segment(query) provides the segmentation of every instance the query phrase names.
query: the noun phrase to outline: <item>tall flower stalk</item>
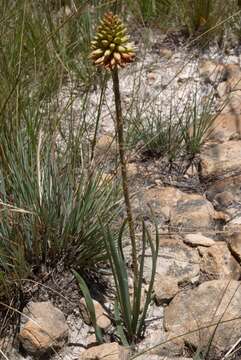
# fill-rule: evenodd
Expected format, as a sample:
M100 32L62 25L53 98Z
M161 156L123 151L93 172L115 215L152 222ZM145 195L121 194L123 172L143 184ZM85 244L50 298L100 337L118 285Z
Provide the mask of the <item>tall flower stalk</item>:
M121 98L118 72L120 68L124 67L135 59L134 46L130 43L124 26L118 17L109 12L104 17L100 25L97 30L97 34L92 42L92 50L90 57L95 65L103 68L111 72L113 85L113 89L115 100L117 137L121 168L122 184L127 216L121 227L117 238L113 235L108 226L104 226L99 218L101 224L108 257L111 266L116 288L116 299L114 309L114 316L116 327L116 334L124 346L134 346L139 339L144 336L145 328L145 321L149 305L151 300L157 261L159 244L159 238L157 225L155 222L156 234L155 245L143 219L142 238L142 249L140 257L140 262L137 261L137 253L134 223L129 193L127 167L125 152L124 125L122 113ZM132 298L130 291L128 280L128 268L123 254L122 241L123 234L126 222L128 222L132 249L132 258L134 277L134 293ZM146 245L149 245L152 253L152 266L151 277L145 297L143 309L141 309L142 302L143 280ZM102 339L97 326L96 328L96 318L86 288L84 281L78 275L78 280L82 291L89 305L90 314L97 338L101 343Z
M132 248L132 257L134 276L134 284L138 284L138 271L137 252L136 245L134 224L128 186L128 182L127 167L125 153L124 126L122 111L120 89L118 72L119 68L124 68L127 64L132 62L135 58L134 46L129 41L129 36L127 36L127 31L118 16L108 11L104 16L97 30L97 33L94 39L91 43L92 49L90 56L96 66L105 68L107 70L111 71L115 101L117 134L120 162L121 166L122 184L125 203L130 236Z

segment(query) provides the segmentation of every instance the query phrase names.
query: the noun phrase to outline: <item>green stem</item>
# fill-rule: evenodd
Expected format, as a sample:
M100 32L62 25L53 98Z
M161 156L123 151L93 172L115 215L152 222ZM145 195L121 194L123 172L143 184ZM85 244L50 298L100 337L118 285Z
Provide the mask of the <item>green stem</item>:
M126 209L130 236L132 248L132 256L134 276L134 288L135 290L138 283L138 271L137 254L135 236L134 223L133 219L131 206L128 186L127 169L126 163L125 152L124 132L124 128L122 112L120 90L118 72L117 68L112 70L113 89L115 97L116 119L117 134L118 138L119 153L121 166L122 184L123 191Z

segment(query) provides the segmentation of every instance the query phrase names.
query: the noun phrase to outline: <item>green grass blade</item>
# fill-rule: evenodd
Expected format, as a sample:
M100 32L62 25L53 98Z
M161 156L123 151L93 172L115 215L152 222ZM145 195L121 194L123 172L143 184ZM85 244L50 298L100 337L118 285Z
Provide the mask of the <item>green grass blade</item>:
M158 255L159 247L159 238L158 227L156 223L155 221L156 240L155 247L154 245L150 234L149 231L145 225L145 230L147 234L148 241L151 249L152 257L152 270L151 277L146 297L146 299L143 311L142 316L138 325L137 333L138 337L140 336L143 331L145 321L148 308L151 301L152 294L155 277L156 271L156 267Z
M117 335L120 339L122 344L126 347L130 346L129 345L125 332L122 320L121 321L121 316L118 304L118 301L116 301L114 306L114 310L116 326L116 331Z
M138 284L137 288L136 293L134 291L133 308L133 316L132 325L133 333L136 333L138 323L139 315L140 317L142 290L142 286L144 267L145 258L146 238L146 231L144 221L143 219L142 224L142 247L141 260L140 262Z
M108 254L109 254L110 261L112 265L112 269L115 276L114 276L116 288L118 294L118 298L120 305L121 312L128 336L130 338L132 338L132 328L131 324L132 314L132 310L130 300L127 269L126 266L118 247L118 243L112 236L109 228L107 226L107 232L102 225L102 228L105 239L107 245L109 250Z

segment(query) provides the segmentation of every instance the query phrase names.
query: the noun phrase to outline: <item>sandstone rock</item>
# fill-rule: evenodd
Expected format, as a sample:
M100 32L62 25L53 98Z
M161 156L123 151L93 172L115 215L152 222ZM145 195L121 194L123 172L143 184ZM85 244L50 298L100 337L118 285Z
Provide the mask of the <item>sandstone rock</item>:
M64 314L60 310L55 307L49 302L40 302L36 303L30 303L23 311L22 320L23 324L20 329L19 339L24 349L30 354L36 355L38 356L54 349L58 349L62 347L66 341L68 336L68 328L65 319Z
M184 242L189 245L194 246L200 246L209 247L213 245L215 245L215 241L212 239L203 235L200 233L195 233L191 234L186 234L184 238Z
M201 163L201 173L203 178L217 178L224 175L229 174L229 176L234 175L240 172L241 166L241 141L230 141L220 144L214 144L208 143L202 150L200 155Z
M224 65L216 63L212 61L208 60L203 60L205 61L201 61L199 65L199 71L200 75L204 78L206 82L212 83L216 83L221 81L224 77L225 73L225 69Z
M93 347L92 347L80 354L79 360L128 360L128 350L121 346L117 343L106 343L101 345Z
M97 324L100 328L104 330L108 328L111 324L111 322L106 313L106 312L102 306L98 301L94 300L93 301L93 302L95 310ZM91 319L89 318L89 314L86 306L86 302L84 298L81 298L80 303L80 312L83 319L86 324L91 325Z
M162 276L167 276L176 280L179 284L185 282L189 282L195 279L199 276L200 268L199 263L200 259L199 258L197 249L191 248L184 244L182 240L178 239L162 238L161 237L160 242L159 254L157 262L157 266L156 273ZM150 280L151 268L152 263L150 250L146 251L146 256L144 270L144 275L147 280Z
M157 219L161 218L162 221L169 221L171 227L177 227L181 226L190 228L190 230L194 228L208 228L212 226L216 215L215 211L211 203L204 197L202 195L185 193L173 187L165 187L157 186L144 191L143 198L144 206L149 203Z
M239 232L233 233L229 240L229 244L230 250L237 260L241 263L241 233Z
M156 186L156 187L148 189L143 193L143 199L145 204L150 204L152 207L154 214L158 217L163 217L166 221L170 220L171 213L176 206L177 204L178 199L182 198L183 193L177 189L173 187L166 187Z
M230 252L226 243L224 242L217 242L216 244L208 248L199 247L200 256L202 257L200 265L202 271L212 277L224 279L230 279L239 280L241 273L241 268L237 261L234 258Z
M179 292L177 280L168 276L164 276L159 274L156 274L156 275L153 288L155 294L155 298L157 305L162 305L166 303L169 303L173 297Z
M166 330L178 335L183 335L183 339L190 344L194 345L195 347L208 345L213 333L214 335L211 345L211 349L219 354L226 351L240 338L241 318L241 304L240 300L241 296L241 283L237 281L214 280L202 283L198 288L184 291L177 294L168 307L165 308L164 317L164 323ZM221 321L227 321L224 323L220 323L217 328L210 325L219 323ZM195 332L191 334L185 334L191 331Z
M186 229L193 229L203 228L207 229L213 226L215 215L215 211L212 205L206 198L201 195L197 194L188 194L182 193L181 197L177 202L176 208L172 210L170 225L176 227L183 227Z
M241 115L236 115L233 113L221 113L221 114L217 116L213 122L211 127L209 131L210 133L211 134L207 137L211 140L222 142L234 139L236 139L240 138L241 134Z

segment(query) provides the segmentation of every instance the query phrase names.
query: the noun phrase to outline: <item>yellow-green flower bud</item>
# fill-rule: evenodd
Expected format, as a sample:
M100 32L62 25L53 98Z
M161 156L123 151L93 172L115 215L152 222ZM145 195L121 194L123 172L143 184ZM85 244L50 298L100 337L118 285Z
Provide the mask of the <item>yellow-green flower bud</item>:
M115 44L121 45L122 43L122 39L119 37L115 37L114 40Z
M104 57L106 57L110 56L112 52L111 51L110 49L107 49L104 54Z
M94 39L91 43L91 47L93 50L90 55L90 57L93 61L95 65L102 66L107 69L111 70L119 66L124 67L128 63L133 61L135 57L134 48L131 43L128 43L129 38L126 34L126 29L117 15L113 15L110 11L104 15L97 29L97 33Z
M113 43L112 42L109 46L109 48L113 51L115 49L116 45Z
M122 53L126 51L126 48L122 46L118 46L118 48L117 48L120 53Z
M101 42L106 48L109 44L109 41L105 40L102 40Z

